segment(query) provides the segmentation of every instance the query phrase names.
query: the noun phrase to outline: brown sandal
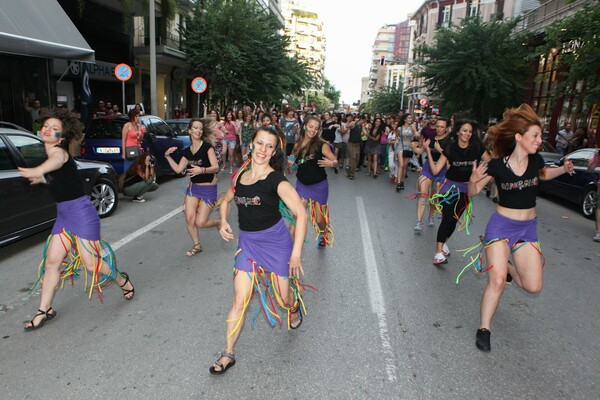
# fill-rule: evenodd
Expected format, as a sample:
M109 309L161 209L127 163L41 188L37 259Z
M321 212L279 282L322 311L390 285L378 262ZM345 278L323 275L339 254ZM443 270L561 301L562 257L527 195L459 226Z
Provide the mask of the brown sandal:
M202 248L201 243L195 243L193 247L186 252L186 256L191 257L201 252L202 252L203 249Z
M300 304L296 304L296 306L288 309L288 313L289 325L290 329L298 329L301 325L303 321L303 316ZM293 316L297 317L294 319L292 319L292 315Z

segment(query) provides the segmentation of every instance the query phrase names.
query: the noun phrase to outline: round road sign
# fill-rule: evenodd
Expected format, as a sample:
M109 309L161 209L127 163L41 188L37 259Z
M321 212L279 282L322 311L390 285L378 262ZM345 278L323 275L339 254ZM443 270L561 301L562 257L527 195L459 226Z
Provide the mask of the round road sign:
M422 98L419 100L419 104L422 106L428 105L427 104L427 98Z
M129 80L132 76L132 70L130 66L124 63L123 63L116 65L114 72L116 78L121 81L125 81Z
M207 88L207 83L205 79L201 77L195 77L192 81L191 83L191 87L194 92L199 94L204 92Z

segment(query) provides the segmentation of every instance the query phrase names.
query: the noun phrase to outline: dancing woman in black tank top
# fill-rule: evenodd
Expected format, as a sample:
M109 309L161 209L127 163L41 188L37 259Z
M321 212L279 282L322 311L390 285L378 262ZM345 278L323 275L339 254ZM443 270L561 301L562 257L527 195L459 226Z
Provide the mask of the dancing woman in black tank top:
M53 299L60 282L77 275L82 263L86 272L91 274L91 284L88 291L90 298L95 290L101 301L101 290L114 280L122 288L125 299L130 300L134 295L134 288L127 273L117 271L113 252L107 242L100 238L100 220L95 208L84 191L81 179L75 163L66 150L70 142L82 138L83 124L79 121L77 115L66 110L52 110L43 118L41 133L48 159L35 168L19 168L21 175L26 178L33 184L48 184L50 191L57 202L57 219L47 241L37 283L42 282L41 298L39 308L33 319L24 325L25 330L32 330L42 327L46 321L53 319L57 313L52 308Z

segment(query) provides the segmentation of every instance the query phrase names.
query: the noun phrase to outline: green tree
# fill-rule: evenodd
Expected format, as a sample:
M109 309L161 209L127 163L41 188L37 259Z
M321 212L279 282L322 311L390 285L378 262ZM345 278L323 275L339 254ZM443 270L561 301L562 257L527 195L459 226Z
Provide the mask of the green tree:
M324 81L324 95L329 99L331 104L333 104L333 109L338 109L340 105L341 92L335 88L327 78L325 78Z
M264 12L255 1L245 0L207 0L202 3L206 9L201 9L201 2L196 2L196 10L182 31L184 50L194 71L207 79L210 102L221 101L224 105L232 104L234 100L245 102L249 101L271 103L279 103L284 96L300 92L302 88L310 86L310 79L303 64L288 55L286 48L289 42L289 38L278 33L279 27L275 17Z
M382 114L396 113L406 106L408 103L406 95L403 102L402 99L402 89L392 87L388 87L375 93L373 97L366 103L364 107L366 111L372 114L375 113L384 113Z
M464 18L458 27L441 28L436 32L434 46L421 46L419 50L425 58L419 75L425 78L431 98L438 100L445 113L450 114L456 112L471 116L482 122L486 122L490 116L499 116L505 108L521 103L529 68L528 51L522 44L524 40L519 36L510 35L518 21L497 21L484 22L479 18Z
M544 48L547 53L556 50L560 51L558 60L559 66L559 78L553 86L554 92L563 96L575 95L580 89L584 101L591 103L600 103L600 34L600 1L594 0L588 2L584 7L570 17L558 20L545 29L547 43ZM578 82L585 81L585 90L581 91Z

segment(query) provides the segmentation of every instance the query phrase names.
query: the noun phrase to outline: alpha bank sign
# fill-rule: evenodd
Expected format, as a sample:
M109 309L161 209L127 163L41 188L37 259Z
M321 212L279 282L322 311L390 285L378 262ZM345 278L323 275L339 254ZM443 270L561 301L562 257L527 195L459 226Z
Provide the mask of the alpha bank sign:
M89 76L91 80L117 82L114 74L114 70L117 64L99 61L94 62L96 63L87 63ZM81 78L83 71L83 63L76 61L72 61L56 59L53 59L53 75L71 78ZM132 77L135 78L135 71Z

